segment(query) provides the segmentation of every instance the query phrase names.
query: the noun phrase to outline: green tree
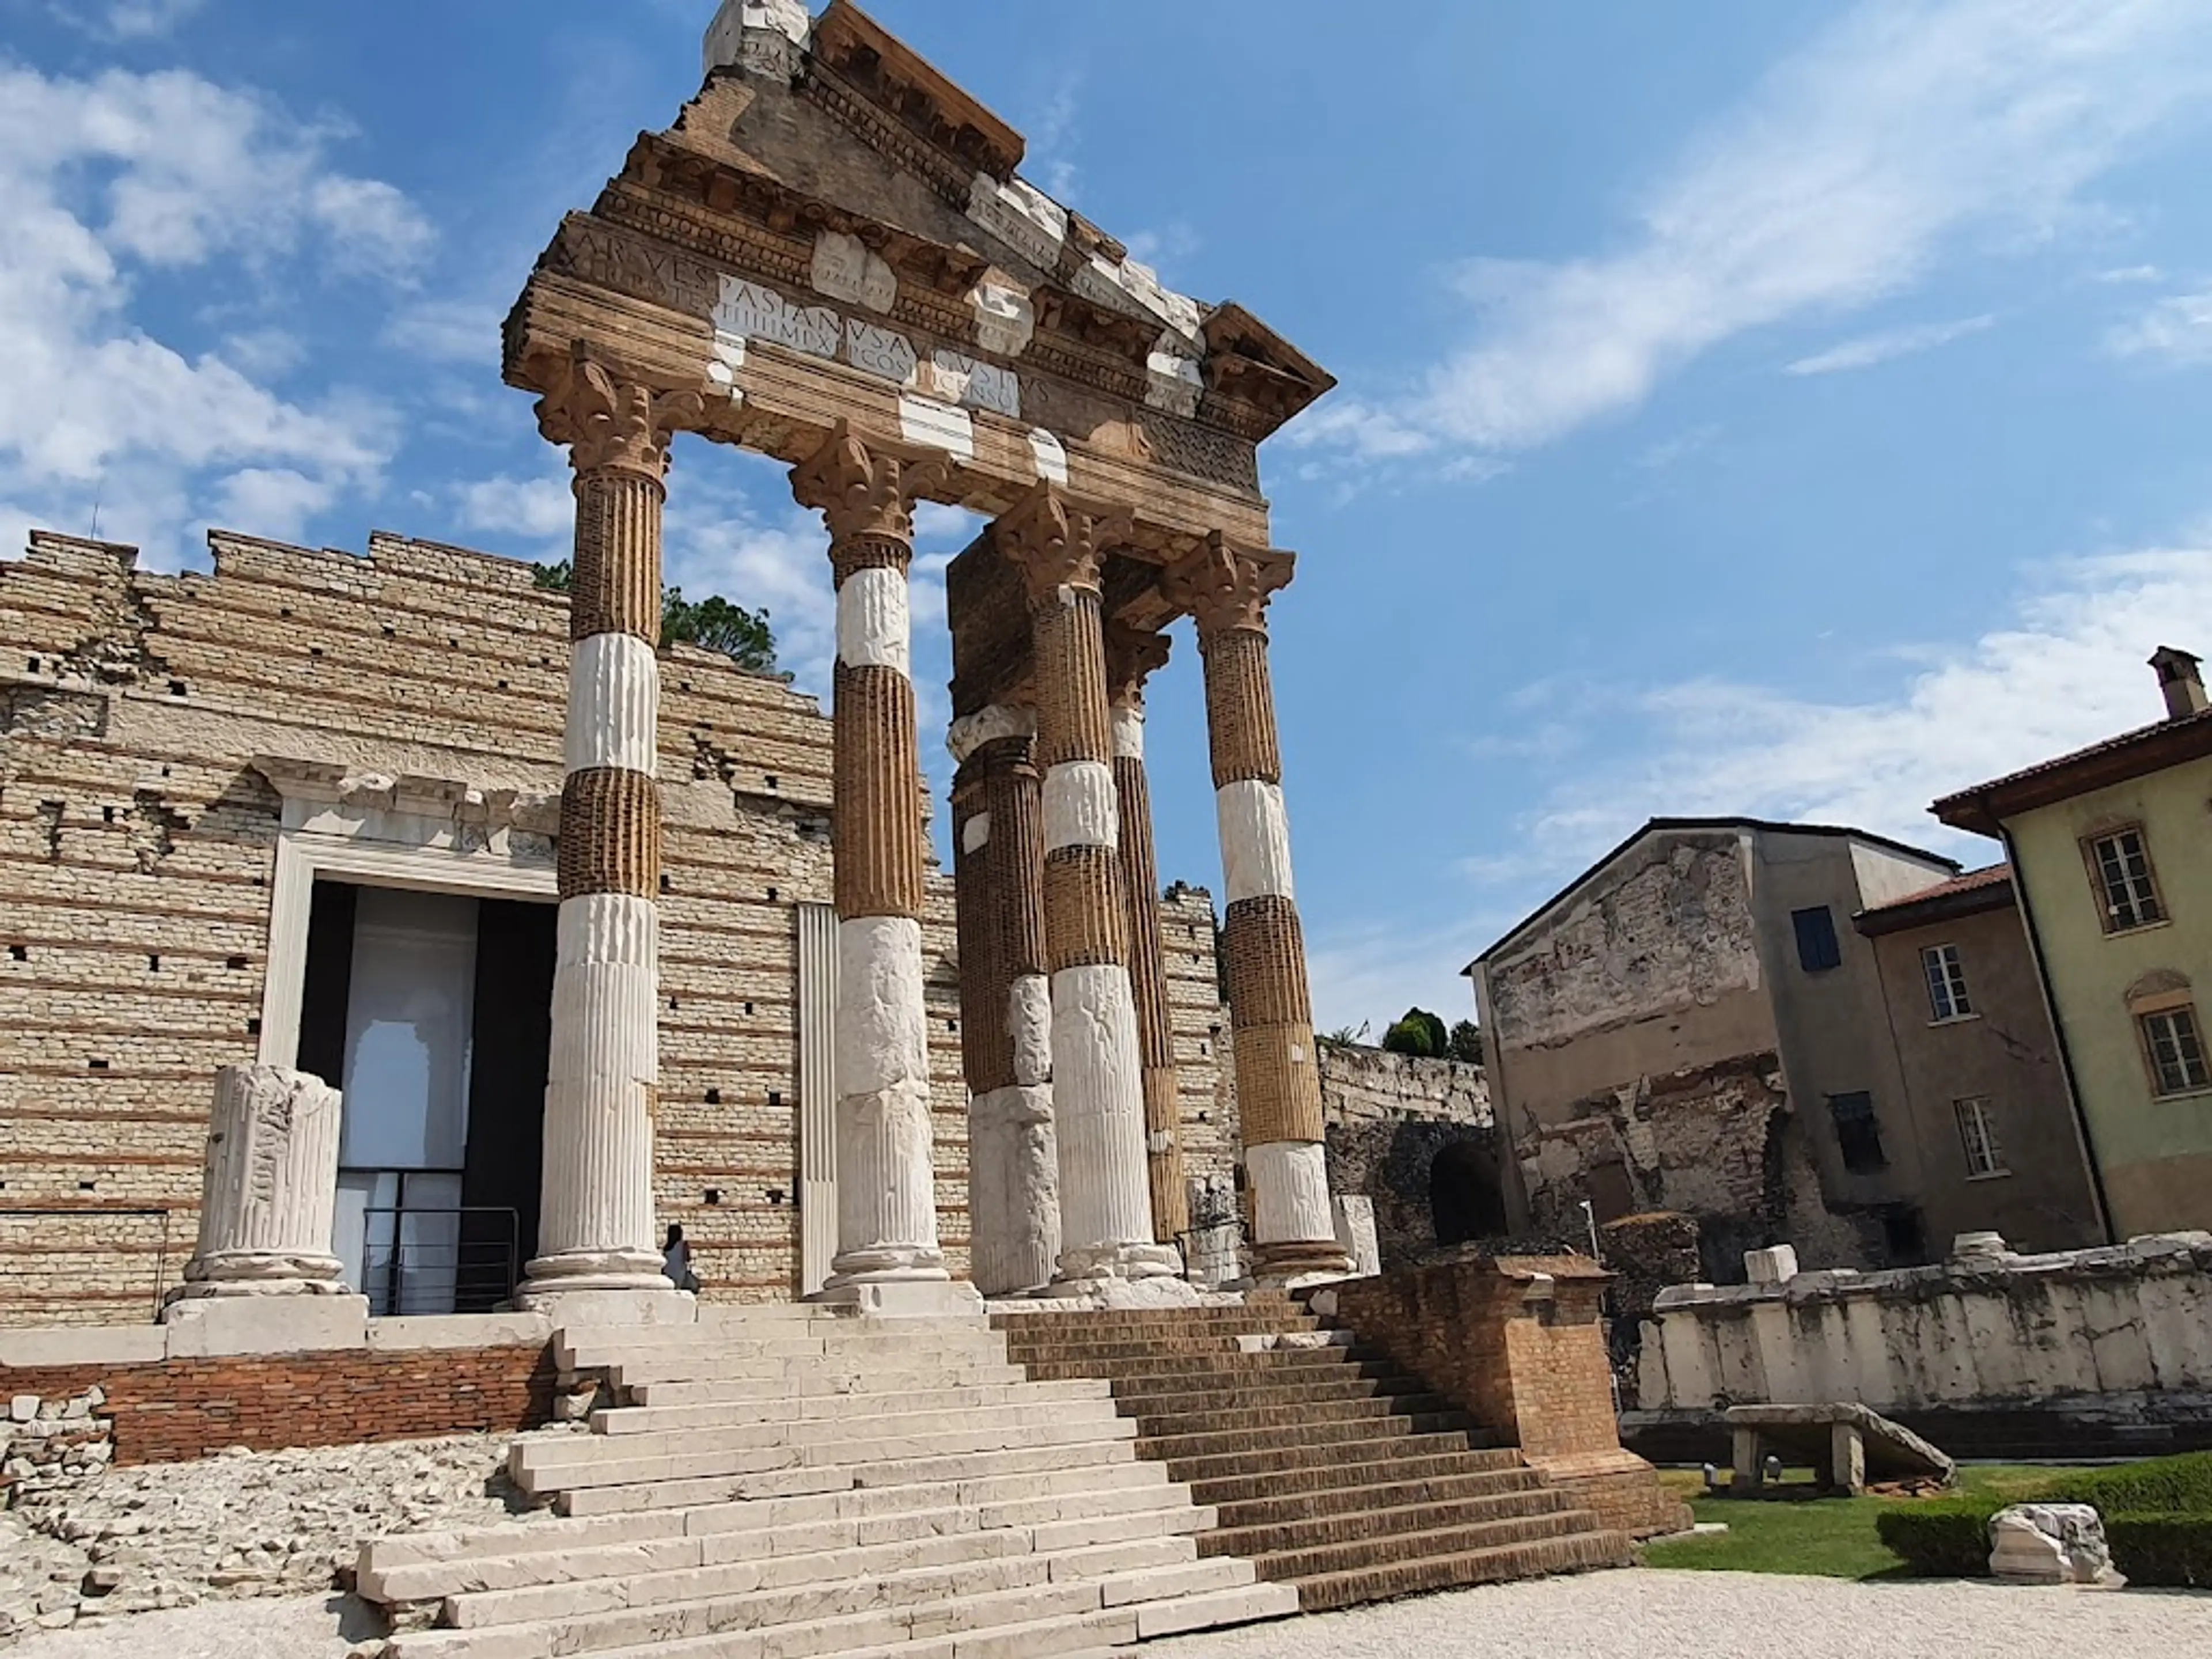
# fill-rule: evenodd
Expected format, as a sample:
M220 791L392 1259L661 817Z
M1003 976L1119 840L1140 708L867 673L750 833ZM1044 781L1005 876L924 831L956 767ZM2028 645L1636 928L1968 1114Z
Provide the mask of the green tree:
M687 600L679 587L663 587L662 641L689 643L728 656L743 668L763 673L775 672L776 665L775 644L767 610L750 611L716 595L696 601ZM534 567L534 582L538 588L568 592L573 584L573 562L564 560Z
M1480 1031L1474 1021L1464 1019L1453 1025L1450 1030L1449 1048L1449 1057L1456 1060L1472 1064L1482 1064L1483 1050Z
M1382 1045L1386 1050L1421 1057L1442 1057L1449 1052L1449 1034L1440 1016L1414 1006L1386 1030Z

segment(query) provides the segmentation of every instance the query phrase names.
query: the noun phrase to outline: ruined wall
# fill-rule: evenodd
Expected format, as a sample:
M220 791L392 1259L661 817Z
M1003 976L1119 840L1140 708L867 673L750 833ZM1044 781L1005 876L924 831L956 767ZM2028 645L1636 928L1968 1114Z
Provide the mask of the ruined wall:
M1419 1261L1443 1244L1505 1231L1488 1086L1480 1065L1408 1055L1350 1044L1321 1042L1318 1048L1329 1181L1334 1194L1364 1195L1372 1201L1382 1261L1386 1269Z
M2126 1246L2025 1256L1984 1245L1934 1267L1880 1273L1804 1272L1778 1284L1726 1287L1682 1285L1663 1291L1639 1333L1638 1406L1644 1412L1708 1411L1719 1404L1855 1401L1886 1412L2100 1396L2212 1392L2212 1233L2139 1237Z

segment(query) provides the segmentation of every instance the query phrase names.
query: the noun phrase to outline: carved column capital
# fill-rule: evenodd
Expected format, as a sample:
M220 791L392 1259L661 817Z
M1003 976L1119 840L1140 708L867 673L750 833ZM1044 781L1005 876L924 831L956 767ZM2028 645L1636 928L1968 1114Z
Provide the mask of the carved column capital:
M1141 708L1146 683L1151 675L1164 666L1171 656L1172 641L1168 635L1139 629L1110 618L1104 625L1103 638L1109 705L1116 709Z
M910 544L914 533L912 508L915 500L942 486L950 467L943 457L861 438L842 418L824 441L791 471L793 495L802 507L822 511L834 546L854 538L868 537Z
M569 447L572 466L580 474L611 468L641 474L658 483L666 475L669 441L677 430L696 429L704 420L704 400L696 392L664 391L633 380L619 368L592 359L580 340L535 407L540 431L549 441Z
M1201 641L1233 631L1266 632L1266 609L1273 594L1289 584L1294 572L1295 555L1274 550L1247 550L1232 547L1218 531L1209 535L1207 542L1165 568L1161 586L1170 601L1194 616Z
M1033 740L1037 727L1035 708L1020 705L994 703L968 715L955 718L948 730L945 746L957 764L964 766L971 757L988 744L1006 739Z
M1064 587L1097 594L1106 552L1127 540L1133 520L1127 513L1073 498L1055 484L1041 483L992 526L997 547L1023 574L1031 604L1053 600Z

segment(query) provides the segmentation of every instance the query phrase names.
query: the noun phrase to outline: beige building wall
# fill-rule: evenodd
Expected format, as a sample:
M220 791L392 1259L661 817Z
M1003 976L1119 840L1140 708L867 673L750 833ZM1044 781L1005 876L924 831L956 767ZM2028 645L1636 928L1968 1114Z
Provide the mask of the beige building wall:
M2133 1005L2184 983L2193 999L2199 1033L2212 1030L2212 758L2197 760L2023 813L2006 822L2073 1073L2118 1236L2212 1226L2212 1091L2157 1097ZM2083 843L2094 836L2132 824L2142 827L2166 921L2145 927L2106 933L2102 895L2088 865Z
M1870 940L1880 967L1889 1025L1900 1063L1911 1130L1919 1146L1920 1198L1930 1243L1938 1251L1968 1231L1996 1231L2017 1251L2044 1252L2085 1248L2104 1243L2093 1185L2032 954L2008 884L1985 908L1878 934ZM1937 1018L1921 953L1944 945L1956 946L1971 1012L1961 1018ZM1972 1097L1986 1101L2002 1172L1978 1175L1969 1164L1958 1103Z
M529 565L381 533L363 558L216 534L212 574L142 573L131 549L39 535L24 559L0 562L0 1323L145 1320L191 1253L214 1073L224 1063L294 1058L270 975L272 902L281 909L279 842L297 833L403 860L392 884L414 885L422 858L458 860L493 892L550 896L568 648L566 597L536 589ZM830 902L830 723L812 699L713 653L665 645L659 759L665 823L654 1203L660 1222L682 1222L711 1297L781 1300L798 1294L799 1273L797 906ZM1233 1097L1223 1099L1211 897L1184 889L1165 908L1188 1154L1193 1170L1227 1170L1237 1142ZM949 1266L963 1273L968 1239L964 1086L960 1075L951 881L932 872L924 923L939 1214ZM269 776L314 778L331 801L287 801Z

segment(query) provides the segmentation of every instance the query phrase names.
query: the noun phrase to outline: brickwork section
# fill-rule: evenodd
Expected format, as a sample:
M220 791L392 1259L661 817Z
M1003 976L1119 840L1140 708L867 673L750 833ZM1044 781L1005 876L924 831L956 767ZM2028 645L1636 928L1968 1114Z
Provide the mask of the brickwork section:
M662 484L630 469L606 466L580 475L574 486L578 503L572 583L571 635L575 641L607 632L629 633L652 645L659 642L661 620L661 511L665 495Z
M1202 1176L1229 1182L1241 1143L1229 1017L1220 995L1212 898L1206 890L1177 884L1166 888L1161 904L1163 962L1170 1007L1185 1179Z
M1078 845L1054 849L1045 854L1042 884L1051 971L1077 966L1122 963L1127 949L1119 856L1112 848Z
M650 898L656 894L660 877L659 790L652 776L623 768L603 767L570 773L562 785L557 869L561 897L610 893Z
M839 713L835 739L836 800L856 820L840 826L836 898L841 918L919 915L921 908L922 832L919 781L915 776L916 721L915 688L909 678L892 667L839 664L834 669L834 695Z
M1282 771L1266 633L1254 629L1233 629L1201 640L1214 787L1244 781L1280 783Z
M0 1323L143 1322L179 1274L197 1229L201 1158L215 1070L256 1058L280 798L247 763L257 754L325 760L349 773L448 779L553 799L560 793L569 628L566 598L535 588L529 566L424 542L378 535L367 558L217 535L215 573L168 576L135 570L129 550L41 536L26 559L0 563L0 1211L64 1210L62 1216L0 1214ZM813 700L704 651L673 645L661 651L660 1070L653 1191L659 1219L683 1223L710 1297L788 1300L798 1279L795 902L830 901L831 730ZM939 1225L951 1266L963 1270L967 1233L964 1114L950 878L932 874L922 896ZM1189 973L1211 983L1211 936ZM483 840L456 807L458 835Z
M50 1399L78 1396L96 1384L105 1390L118 1464L161 1463L210 1456L235 1446L263 1450L416 1438L464 1432L515 1432L550 1422L556 1374L548 1349L507 1346L172 1360L149 1364L57 1368L0 1367L0 1389Z
M1650 1467L1620 1449L1601 1303L1611 1276L1584 1256L1477 1257L1401 1270L1332 1287L1337 1318L1364 1345L1379 1350L1455 1401L1613 1528L1640 1535L1686 1526L1681 1505L1663 1493Z

